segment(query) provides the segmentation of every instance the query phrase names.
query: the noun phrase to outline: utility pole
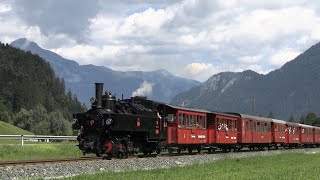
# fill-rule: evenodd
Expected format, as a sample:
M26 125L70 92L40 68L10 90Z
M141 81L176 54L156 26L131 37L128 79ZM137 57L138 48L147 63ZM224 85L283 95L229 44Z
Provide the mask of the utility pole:
M255 95L253 93L253 115L255 115Z

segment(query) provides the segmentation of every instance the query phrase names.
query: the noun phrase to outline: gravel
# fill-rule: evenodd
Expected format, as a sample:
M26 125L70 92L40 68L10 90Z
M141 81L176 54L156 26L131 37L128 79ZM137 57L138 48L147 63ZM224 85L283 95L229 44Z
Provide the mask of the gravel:
M143 158L120 159L104 160L90 161L82 162L42 164L34 165L20 166L0 167L0 179L19 179L42 178L48 179L50 178L65 177L72 176L84 173L94 173L104 171L111 171L118 172L123 171L146 170L161 168L166 168L178 166L182 166L189 165L197 163L206 163L228 158L238 158L254 156L269 156L284 153L294 152L297 153L306 153L311 154L315 153L320 152L320 148L314 148L310 149L296 149L282 150L264 151L242 152L223 153L207 154L190 155L172 156L163 156Z

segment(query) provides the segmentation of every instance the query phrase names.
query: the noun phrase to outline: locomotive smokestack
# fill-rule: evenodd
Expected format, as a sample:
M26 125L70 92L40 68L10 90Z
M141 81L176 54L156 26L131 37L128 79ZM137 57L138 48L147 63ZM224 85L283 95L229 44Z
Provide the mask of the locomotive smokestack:
M103 87L103 83L95 83L96 87L96 107L98 108L102 108L102 97Z

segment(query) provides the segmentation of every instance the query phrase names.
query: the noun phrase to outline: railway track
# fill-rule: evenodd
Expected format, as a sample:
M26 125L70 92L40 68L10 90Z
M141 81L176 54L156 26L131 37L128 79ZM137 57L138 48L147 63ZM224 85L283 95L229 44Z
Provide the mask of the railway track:
M0 162L0 167L15 166L23 166L30 165L43 164L54 163L71 162L88 161L94 161L101 160L104 158L98 157L82 157L80 158L74 158L58 159L54 159L36 160L30 160L14 161L10 161Z
M2 162L0 162L0 167L17 166L21 166L34 165L55 163L76 162L94 161L105 160L111 160L106 157L79 157L81 158L76 158L56 159L35 160L10 161ZM188 153L187 151L183 151L185 152L169 154L167 153L155 154L145 155L139 154L134 156L130 156L126 159L128 160L138 158L146 158L165 157L171 157L178 156L176 157L183 156L193 155L196 156L200 154L198 153ZM237 153L243 153L243 154L252 152L252 153L256 152L260 152L267 151L269 150L259 150L253 151L247 150L238 151ZM204 152L199 153L203 155L206 154L213 154L211 155L218 154L230 154L227 152L217 151L212 153ZM273 151L284 151L282 152L293 150L295 149L280 149L278 150L270 150ZM120 159L116 157L111 158L114 159L123 160L127 160L125 159ZM316 148L304 148L307 149L318 149Z

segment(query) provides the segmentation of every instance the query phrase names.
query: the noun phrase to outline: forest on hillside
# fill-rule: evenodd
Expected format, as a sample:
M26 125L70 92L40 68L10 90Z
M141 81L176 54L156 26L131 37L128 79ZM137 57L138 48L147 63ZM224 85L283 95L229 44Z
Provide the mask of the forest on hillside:
M72 117L72 113L83 111L86 107L81 103L79 101L76 96L72 94L70 90L66 91L64 83L64 80L56 76L53 70L48 63L38 56L12 47L10 45L0 43L0 120L3 121L8 122L23 129L31 131L36 134L65 135L71 135L72 133L71 125Z

